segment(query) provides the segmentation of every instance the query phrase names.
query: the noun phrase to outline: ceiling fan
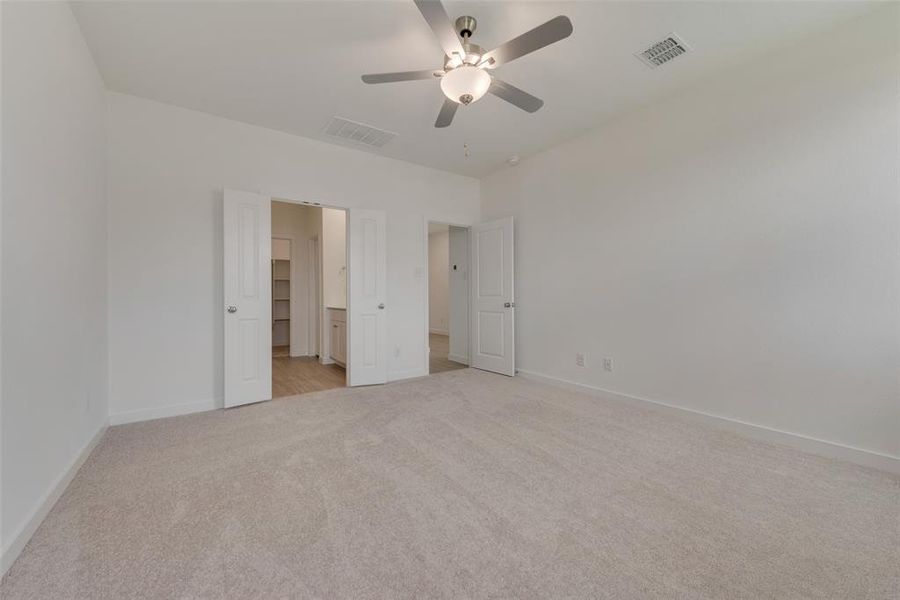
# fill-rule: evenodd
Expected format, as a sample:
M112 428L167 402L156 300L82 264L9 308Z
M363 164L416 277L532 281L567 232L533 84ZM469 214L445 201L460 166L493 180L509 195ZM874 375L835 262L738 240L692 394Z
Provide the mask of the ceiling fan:
M571 22L566 16L559 16L487 52L469 40L476 29L476 18L469 16L460 16L455 23L455 30L440 0L413 0L435 34L445 54L443 69L373 74L362 75L363 83L372 84L440 78L440 86L446 98L435 122L435 128L450 126L459 104L468 105L478 100L486 93L490 93L532 114L543 106L542 100L492 75L490 70L570 36L573 30Z

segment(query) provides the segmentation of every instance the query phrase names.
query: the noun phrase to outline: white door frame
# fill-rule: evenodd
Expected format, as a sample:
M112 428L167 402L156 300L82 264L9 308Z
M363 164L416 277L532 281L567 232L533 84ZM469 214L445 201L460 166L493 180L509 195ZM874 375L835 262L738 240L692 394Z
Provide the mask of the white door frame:
M308 262L307 277L307 300L308 304L307 317L309 324L307 334L308 356L319 357L321 345L319 341L320 329L319 321L320 317L319 276L319 236L317 235L307 241Z
M425 268L424 285L424 332L424 375L430 375L430 312L429 283L430 274L429 251L429 225L433 223L466 229L469 242L471 242L471 225L433 219L424 217L424 251L423 255ZM467 271L466 284L467 289L466 302L471 305L471 280L470 276L472 260L470 249L467 253L468 263L466 267ZM467 352L469 364L471 361L472 352L471 319L471 308L467 307L467 330L468 334Z

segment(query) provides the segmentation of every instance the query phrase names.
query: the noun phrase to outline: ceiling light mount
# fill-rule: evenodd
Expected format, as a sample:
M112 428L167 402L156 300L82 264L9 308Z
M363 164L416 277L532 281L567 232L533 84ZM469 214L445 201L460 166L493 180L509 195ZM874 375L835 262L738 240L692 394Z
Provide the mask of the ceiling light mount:
M460 37L466 40L473 35L477 27L477 21L473 16L459 16L455 22L455 27Z

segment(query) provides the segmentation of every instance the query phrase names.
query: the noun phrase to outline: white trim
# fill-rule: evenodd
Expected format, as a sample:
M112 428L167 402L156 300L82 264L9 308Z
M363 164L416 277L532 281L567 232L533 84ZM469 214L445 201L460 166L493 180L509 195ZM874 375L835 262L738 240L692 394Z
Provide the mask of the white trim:
M387 377L388 382L396 381L406 379L422 377L429 375L429 370L426 366L424 369L421 367L415 367L396 371L388 372Z
M320 349L319 338L321 329L319 325L320 305L319 284L319 233L307 239L307 326L307 340L308 356L318 356Z
M142 409L111 414L109 420L109 425L118 425L130 423L157 419L213 410L222 408L224 401L220 398L209 400L158 407L147 409Z
M448 354L448 360L466 365L469 365L468 357L466 356L454 354Z
M843 460L864 466L882 470L900 475L900 457L893 456L829 441L746 422L731 418L613 391L598 387L566 380L527 370L520 370L516 373L526 379L552 385L572 391L584 393L597 397L610 398L644 406L649 404L664 411L683 416L689 416L704 423L763 441L785 445L806 452L829 458Z
M2 551L2 557L0 557L0 576L4 575L21 553L33 535L44 520L83 464L100 441L107 429L107 425L105 421L95 434L81 450L68 467L61 474L39 502L25 523L16 534L12 536L12 540Z
M438 329L430 328L429 331L430 334L435 334L440 335L449 336L449 331L447 330Z

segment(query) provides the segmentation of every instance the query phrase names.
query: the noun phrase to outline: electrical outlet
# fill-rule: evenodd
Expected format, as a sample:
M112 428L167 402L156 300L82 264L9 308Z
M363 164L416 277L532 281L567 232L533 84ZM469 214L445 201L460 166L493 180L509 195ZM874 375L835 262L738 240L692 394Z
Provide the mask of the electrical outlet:
M584 367L585 365L585 359L584 354L580 353L576 353L575 362L576 366L580 367Z
M607 357L603 359L603 367L605 371L612 372L613 370L613 365L612 358Z
M394 352L394 356L395 358L400 356L401 349L399 345L395 347Z

